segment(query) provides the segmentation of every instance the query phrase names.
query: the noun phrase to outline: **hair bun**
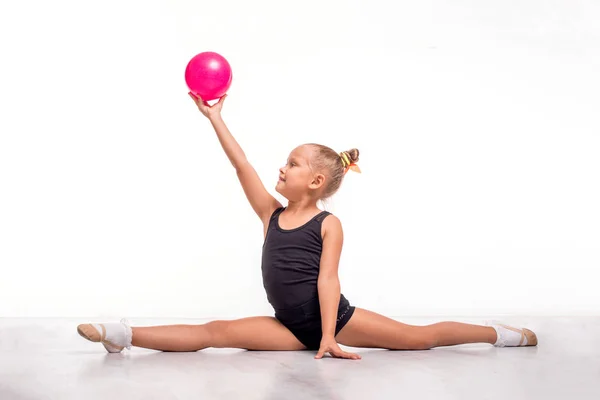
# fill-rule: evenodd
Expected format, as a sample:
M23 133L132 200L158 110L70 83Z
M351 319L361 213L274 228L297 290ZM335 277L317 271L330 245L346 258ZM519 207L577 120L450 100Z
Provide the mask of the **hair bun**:
M351 163L355 163L358 162L359 158L359 150L355 148L353 148L344 152L345 153L346 153L350 159Z

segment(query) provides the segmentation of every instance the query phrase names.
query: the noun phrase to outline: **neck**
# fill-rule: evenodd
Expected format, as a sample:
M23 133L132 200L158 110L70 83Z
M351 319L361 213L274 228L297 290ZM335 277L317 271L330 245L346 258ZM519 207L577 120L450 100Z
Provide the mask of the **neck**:
M306 212L310 212L318 210L317 201L312 199L302 199L297 201L289 201L286 210L287 212L295 214L301 214Z

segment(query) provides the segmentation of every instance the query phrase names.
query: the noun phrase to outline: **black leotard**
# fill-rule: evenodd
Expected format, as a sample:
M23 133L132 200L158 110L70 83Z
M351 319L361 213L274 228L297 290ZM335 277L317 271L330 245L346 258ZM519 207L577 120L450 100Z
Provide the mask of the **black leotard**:
M276 317L309 349L318 349L321 336L321 323L317 284L322 250L321 226L323 221L330 213L324 210L302 226L290 230L282 229L279 225L279 215L286 208L282 207L275 210L270 219L263 247L262 260L262 267L263 285L266 291L268 301L273 307L276 313ZM343 295L340 295L336 333L346 324L354 312L354 308Z

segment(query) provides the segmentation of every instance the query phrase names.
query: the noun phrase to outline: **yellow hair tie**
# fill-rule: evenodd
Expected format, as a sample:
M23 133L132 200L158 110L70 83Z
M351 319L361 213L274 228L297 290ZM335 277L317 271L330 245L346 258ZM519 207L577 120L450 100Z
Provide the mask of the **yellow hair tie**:
M345 152L340 153L340 155L342 159L343 167L345 168L351 164L350 160L348 156Z
M340 152L340 158L341 157L344 169L344 174L346 174L350 169L356 172L361 173L361 171L359 167L354 163L352 163L347 153L346 152L342 152L341 154Z

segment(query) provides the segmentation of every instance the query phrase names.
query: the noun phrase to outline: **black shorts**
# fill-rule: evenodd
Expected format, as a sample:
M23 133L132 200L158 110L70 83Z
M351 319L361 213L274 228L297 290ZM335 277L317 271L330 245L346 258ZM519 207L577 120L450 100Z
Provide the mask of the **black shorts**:
M310 350L319 350L322 334L322 327L319 298L317 297L297 307L289 309L275 309L275 317L294 334L296 338ZM339 305L335 333L336 336L350 319L353 314L355 309L343 295L341 295Z

